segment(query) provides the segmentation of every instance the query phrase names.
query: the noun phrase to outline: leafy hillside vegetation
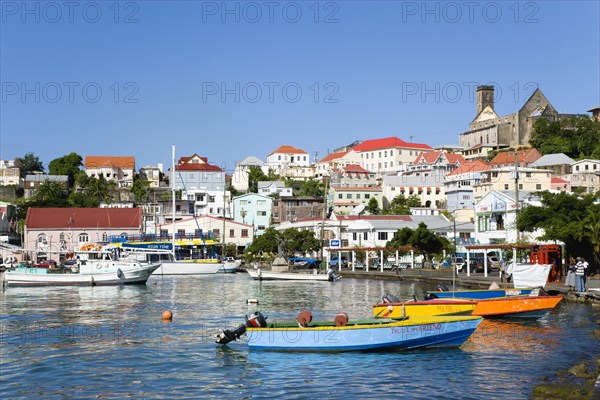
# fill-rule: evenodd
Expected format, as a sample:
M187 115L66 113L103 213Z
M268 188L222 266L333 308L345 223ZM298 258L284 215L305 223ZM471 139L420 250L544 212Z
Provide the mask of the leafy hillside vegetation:
M553 122L543 119L538 120L533 126L532 134L530 140L531 146L535 148L543 155L557 153L563 153L574 159L582 159L587 158L600 159L600 122L591 119L586 115L579 115L566 119Z

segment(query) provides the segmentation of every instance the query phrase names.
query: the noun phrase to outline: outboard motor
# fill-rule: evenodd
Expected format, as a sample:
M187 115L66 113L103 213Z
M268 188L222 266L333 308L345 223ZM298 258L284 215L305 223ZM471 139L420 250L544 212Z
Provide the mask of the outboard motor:
M328 281L332 282L341 279L341 276L336 273L330 266L327 271L328 279Z
M384 294L382 298L382 302L385 303L399 303L400 301L398 298L393 295L389 294Z
M246 331L246 327L259 327L263 328L267 326L266 321L267 317L265 317L259 312L255 312L249 316L246 316L245 322L233 330L225 330L217 335L216 343L221 344L226 344L232 341L236 340L243 335Z
M449 289L446 285L442 284L441 284L437 286L437 291L449 291Z

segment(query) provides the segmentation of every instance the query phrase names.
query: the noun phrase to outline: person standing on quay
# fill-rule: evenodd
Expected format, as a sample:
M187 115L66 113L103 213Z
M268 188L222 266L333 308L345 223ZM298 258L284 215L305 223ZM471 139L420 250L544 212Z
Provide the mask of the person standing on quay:
M576 272L577 286L577 291L580 292L584 292L585 290L585 275L588 264L582 257L577 257Z
M569 287L569 291L572 291L576 286L576 270L577 268L575 259L571 257L567 266L567 272L565 284Z

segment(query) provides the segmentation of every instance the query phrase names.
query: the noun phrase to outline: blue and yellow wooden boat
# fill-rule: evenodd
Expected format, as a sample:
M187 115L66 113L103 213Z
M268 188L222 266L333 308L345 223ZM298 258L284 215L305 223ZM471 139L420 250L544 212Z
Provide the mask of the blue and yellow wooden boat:
M258 312L246 318L246 323L232 331L226 330L217 335L217 343L226 344L247 333L249 349L291 351L317 351L336 352L393 349L411 349L427 347L458 347L465 342L481 322L482 318L477 316L429 317L406 317L401 319L373 318L358 320L349 320L346 314L339 314L334 321L313 322L309 312L300 313L297 321L273 323L267 322L264 316Z
M504 289L500 288L498 289L472 290L442 291L443 290L434 291L428 291L428 297L433 298L447 299L449 298L472 299L486 299L502 297L518 296L529 295L533 289L531 288L506 288Z
M477 304L478 301L457 299L458 300L448 299L431 299L433 300L396 302L391 303L387 302L377 304L373 306L374 316L380 318L401 318L405 316L448 316L471 315Z

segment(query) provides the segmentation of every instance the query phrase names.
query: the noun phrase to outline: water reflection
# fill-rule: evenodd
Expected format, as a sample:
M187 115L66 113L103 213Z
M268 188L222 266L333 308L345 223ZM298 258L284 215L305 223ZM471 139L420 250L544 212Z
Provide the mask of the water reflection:
M308 308L316 318L334 318L341 310L358 319L372 314L372 306L387 292L402 298L422 297L436 285L393 281L369 281L346 279L336 282L258 282L243 274L193 277L151 277L146 286L59 288L9 288L0 295L0 398L56 398L75 393L80 398L114 397L177 398L219 397L224 398L272 398L341 397L351 393L353 397L372 397L376 386L378 397L402 396L408 398L529 398L532 386L542 377L560 369L566 369L579 360L590 359L600 353L600 343L589 334L598 319L598 311L587 306L563 302L549 315L537 321L485 321L462 348L375 353L299 354L250 351L244 339L224 347L215 345L213 336L223 329L237 326L247 313L259 309L272 320L294 319L301 310ZM164 325L160 316L167 308L175 314L172 322ZM257 306L245 303L250 298L259 299Z

